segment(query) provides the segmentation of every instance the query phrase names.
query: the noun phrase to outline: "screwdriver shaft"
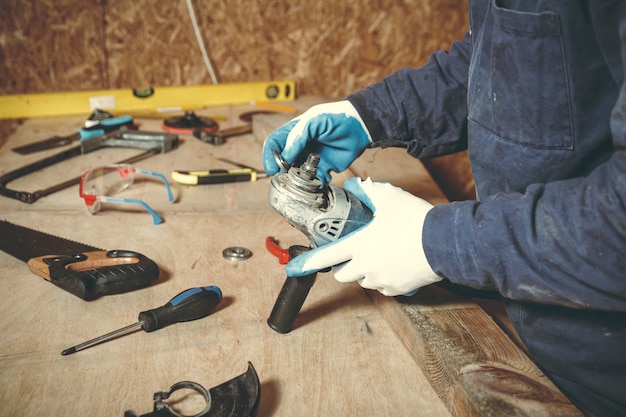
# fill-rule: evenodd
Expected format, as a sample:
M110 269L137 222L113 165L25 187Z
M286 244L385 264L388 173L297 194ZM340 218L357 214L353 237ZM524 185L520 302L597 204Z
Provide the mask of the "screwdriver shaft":
M163 306L140 312L138 322L64 350L61 354L68 355L90 347L125 335L140 329L150 332L160 329L171 324L176 323L194 320L208 316L213 308L218 305L222 298L221 290L216 286L207 286L187 289L176 296Z
M98 337L65 350L60 354L64 355L68 355L88 348L95 345L111 340L115 338L120 337L138 330L143 327L144 323L140 321L135 323L114 331Z

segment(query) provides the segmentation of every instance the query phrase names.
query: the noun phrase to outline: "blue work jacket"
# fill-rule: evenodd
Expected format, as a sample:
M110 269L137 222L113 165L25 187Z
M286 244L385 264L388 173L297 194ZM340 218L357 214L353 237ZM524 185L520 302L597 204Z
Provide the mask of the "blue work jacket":
M598 416L626 415L626 86L624 82L626 47L626 1L620 0L469 0L470 31L447 51L434 53L425 66L417 69L404 69L348 97L362 117L378 147L404 147L417 158L432 157L468 149L479 199L436 206L429 213L424 224L423 247L432 269L454 283L478 289L498 290L505 303L511 320L536 363L577 406Z

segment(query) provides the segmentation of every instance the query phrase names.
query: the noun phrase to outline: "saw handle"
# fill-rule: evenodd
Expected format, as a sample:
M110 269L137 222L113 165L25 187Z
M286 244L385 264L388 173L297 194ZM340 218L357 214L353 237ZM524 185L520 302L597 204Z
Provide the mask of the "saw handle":
M55 285L87 301L92 300L104 295L116 294L134 290L145 286L158 278L159 274L159 269L155 262L138 252L123 250L116 250L106 251L99 251L87 252L69 256L59 256L49 255L30 259L27 264L31 271L49 281Z

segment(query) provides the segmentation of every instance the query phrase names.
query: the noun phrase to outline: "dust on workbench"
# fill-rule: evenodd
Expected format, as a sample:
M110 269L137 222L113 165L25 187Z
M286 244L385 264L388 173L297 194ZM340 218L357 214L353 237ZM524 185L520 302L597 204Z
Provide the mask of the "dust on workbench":
M0 121L0 148L6 143L8 139L17 129L24 121L21 119L5 119Z

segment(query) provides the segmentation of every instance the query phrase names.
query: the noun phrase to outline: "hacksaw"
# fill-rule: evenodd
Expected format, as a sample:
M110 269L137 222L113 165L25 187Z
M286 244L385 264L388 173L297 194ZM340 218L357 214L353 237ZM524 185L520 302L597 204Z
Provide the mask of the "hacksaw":
M223 105L248 104L254 101L294 101L296 94L296 81L278 81L227 83L193 86L157 87L140 90L130 89L97 90L68 92L10 95L0 96L0 119L64 116L86 114L98 109L118 112L116 113L147 111L157 112L167 109L189 109Z

